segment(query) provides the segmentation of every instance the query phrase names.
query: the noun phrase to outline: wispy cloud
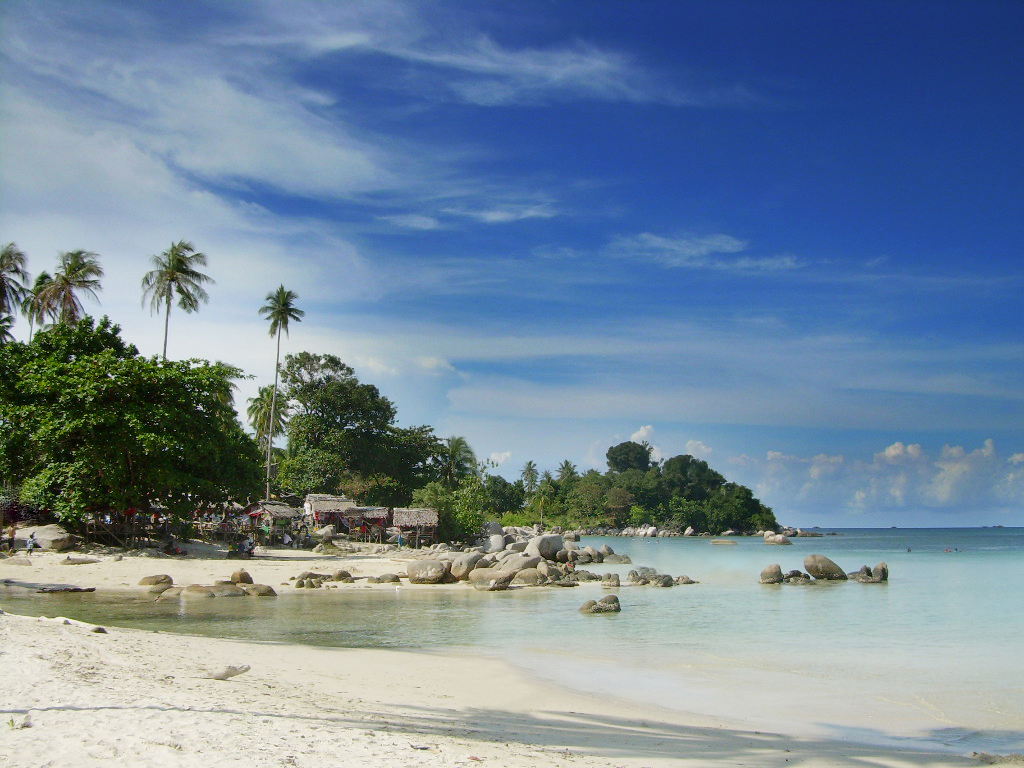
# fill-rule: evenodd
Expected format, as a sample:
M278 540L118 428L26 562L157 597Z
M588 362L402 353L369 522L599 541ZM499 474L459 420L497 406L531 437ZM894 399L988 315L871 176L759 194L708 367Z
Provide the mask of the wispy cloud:
M748 250L749 242L724 234L716 234L697 236L668 237L649 233L642 233L634 235L621 235L614 238L605 248L605 253L612 257L647 261L671 268L708 269L738 272L773 272L797 269L800 265L796 258L788 255L764 257L733 256Z

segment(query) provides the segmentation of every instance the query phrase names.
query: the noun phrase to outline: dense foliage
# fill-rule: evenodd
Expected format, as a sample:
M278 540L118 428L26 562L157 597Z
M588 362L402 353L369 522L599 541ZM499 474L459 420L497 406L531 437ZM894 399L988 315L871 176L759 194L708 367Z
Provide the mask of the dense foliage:
M537 522L562 525L570 528L621 527L653 524L666 529L683 531L690 526L698 532L720 533L728 529L748 531L777 527L777 523L771 509L755 498L749 488L728 481L705 462L690 455L679 455L662 462L653 460L651 447L645 443L626 442L610 447L606 455L609 469L603 474L593 469L580 476L569 461L562 462L557 475L537 475L534 462L527 462L521 479L513 483L527 503L520 511L513 510L503 499L508 497L507 489L488 478L484 485L488 501L488 514L502 517L507 524L531 524ZM531 493L527 489L530 484L536 489Z
M120 329L105 318L96 324L88 317L75 324L59 325L37 333L30 344L12 343L0 348L0 473L5 485L19 487L23 499L54 511L61 519L79 519L91 512L148 508L156 503L181 516L203 506L235 499L244 500L258 493L260 459L254 441L242 431L230 401L231 380L241 372L229 366L198 361L173 362L141 357L135 347L120 339Z
M386 506L402 506L410 503L413 491L423 486L436 475L444 445L427 426L400 428L395 423L397 413L393 403L373 385L360 383L352 369L335 356L303 352L286 356L281 373L282 386L281 397L287 401L291 415L287 427L290 455L281 464L277 481L284 490L301 495L308 493L345 493L367 504Z

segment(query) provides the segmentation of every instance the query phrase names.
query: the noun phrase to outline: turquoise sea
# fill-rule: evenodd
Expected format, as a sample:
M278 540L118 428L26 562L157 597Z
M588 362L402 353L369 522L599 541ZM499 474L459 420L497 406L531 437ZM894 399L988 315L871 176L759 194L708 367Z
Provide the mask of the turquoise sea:
M531 674L566 687L737 721L750 729L778 730L879 743L913 743L948 752L1024 752L1024 528L839 529L819 538L796 538L792 546L767 546L758 538L737 538L722 546L702 538L586 538L581 544L607 545L633 559L633 565L588 565L591 572L624 574L640 564L674 576L685 574L701 583L664 589L624 586L617 590L622 613L586 616L577 612L582 601L603 595L601 586L521 589L502 593L481 593L471 589L375 589L290 594L287 600L156 602L92 594L4 597L0 607L16 613L62 615L96 623L296 644L492 654L502 656ZM885 560L891 575L887 584L844 582L768 586L757 583L761 569L776 561L786 570L802 569L804 557L812 552L828 556L849 572Z

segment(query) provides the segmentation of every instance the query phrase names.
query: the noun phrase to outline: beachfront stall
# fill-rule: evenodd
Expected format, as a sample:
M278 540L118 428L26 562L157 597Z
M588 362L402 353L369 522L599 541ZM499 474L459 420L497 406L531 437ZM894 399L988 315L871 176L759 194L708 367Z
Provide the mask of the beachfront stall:
M264 545L280 544L284 542L285 533L294 536L294 527L302 522L303 510L281 502L262 500L249 505L247 511L250 522L250 534L257 543Z
M343 510L339 515L339 520L350 540L383 543L390 513L389 508L379 507L353 507Z
M338 527L346 510L356 507L356 501L343 496L324 494L309 494L305 497L304 504L305 518L308 525L312 528L317 529L329 525L334 525Z
M439 517L437 509L427 508L394 508L392 525L398 529L402 541L409 546L416 547L434 543L438 540L438 527Z

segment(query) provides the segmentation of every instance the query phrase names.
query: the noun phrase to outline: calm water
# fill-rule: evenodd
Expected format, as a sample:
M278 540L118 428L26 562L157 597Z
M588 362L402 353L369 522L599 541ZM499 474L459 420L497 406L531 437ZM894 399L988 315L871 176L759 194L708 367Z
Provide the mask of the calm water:
M474 590L376 589L291 594L283 600L229 600L159 603L87 594L3 599L2 607L13 612L68 616L87 621L187 633L330 646L443 650L448 648L501 655L535 675L564 686L738 720L754 727L792 729L793 712L803 713L805 732L876 742L909 739L948 751L1024 751L1024 528L1002 529L847 529L838 535L794 540L793 546L766 546L758 539L734 539L731 545L712 545L708 539L587 539L582 544L607 544L632 558L634 566L590 565L589 571L625 573L641 564L675 576L685 574L701 583L664 589L623 587L616 591L624 609L621 614L590 616L577 613L582 601L603 595L599 586L483 593ZM850 572L885 560L890 568L889 584L833 583L767 586L757 583L761 568L776 561L786 570L801 568L805 555L824 553Z

